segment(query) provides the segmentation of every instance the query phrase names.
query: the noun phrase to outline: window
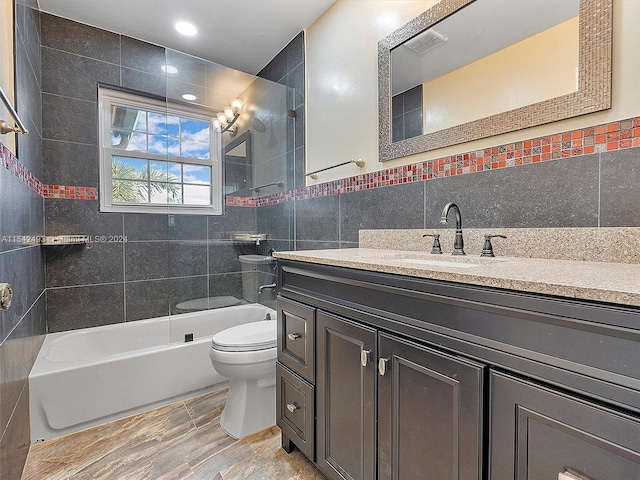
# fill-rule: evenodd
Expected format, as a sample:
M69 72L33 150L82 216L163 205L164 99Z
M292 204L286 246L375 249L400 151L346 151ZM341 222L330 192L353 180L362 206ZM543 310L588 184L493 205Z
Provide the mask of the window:
M222 214L222 175L220 133L212 127L212 116L201 110L188 106L167 104L146 97L100 88L99 92L100 172L100 194L101 210L109 212L211 214Z

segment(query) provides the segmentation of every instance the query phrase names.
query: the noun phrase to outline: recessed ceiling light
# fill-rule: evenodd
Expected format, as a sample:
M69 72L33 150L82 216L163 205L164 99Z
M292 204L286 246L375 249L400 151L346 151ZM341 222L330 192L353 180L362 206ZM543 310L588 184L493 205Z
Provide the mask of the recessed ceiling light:
M178 72L177 68L173 66L165 64L161 66L161 70L169 74L174 74Z
M190 94L191 93L186 93L182 95L182 97L183 99L189 101L194 101L197 99L196 95Z
M196 26L188 22L184 22L180 21L182 22L177 22L175 25L176 30L180 33L187 36L193 36L197 34L197 30Z

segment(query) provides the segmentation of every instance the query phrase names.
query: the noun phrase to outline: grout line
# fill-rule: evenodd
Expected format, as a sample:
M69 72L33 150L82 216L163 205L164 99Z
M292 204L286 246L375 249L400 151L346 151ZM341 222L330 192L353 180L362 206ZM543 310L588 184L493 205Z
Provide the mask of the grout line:
M423 229L427 229L426 225L427 207L427 181L423 181Z
M602 165L602 153L599 153L598 158L598 184L597 207L597 227L600 228L601 226L601 187Z

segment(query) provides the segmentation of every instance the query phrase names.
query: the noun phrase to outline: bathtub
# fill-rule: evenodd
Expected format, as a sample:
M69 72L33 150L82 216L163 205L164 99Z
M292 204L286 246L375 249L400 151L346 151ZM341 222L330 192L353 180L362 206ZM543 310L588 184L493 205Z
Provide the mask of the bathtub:
M174 402L213 389L225 387L228 380L214 371L209 358L210 339L218 332L238 324L265 320L267 313L275 320L277 312L259 304L247 304L224 308L51 334L47 335L29 377L31 441L37 443ZM193 341L188 341L192 333Z

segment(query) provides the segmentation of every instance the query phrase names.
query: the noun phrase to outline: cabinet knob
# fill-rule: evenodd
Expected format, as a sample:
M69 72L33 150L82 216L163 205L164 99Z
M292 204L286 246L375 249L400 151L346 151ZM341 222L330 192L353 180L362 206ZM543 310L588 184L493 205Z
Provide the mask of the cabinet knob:
M292 413L299 408L300 408L298 404L294 402L286 405L287 409Z
M290 333L286 336L291 340L295 340L299 338L301 338L301 334L296 332L297 333Z
M573 474L567 471L560 473L558 473L558 480L583 480L583 478Z
M378 369L379 373L381 376L385 375L387 366L387 364L389 360L388 358L380 358L378 362Z
M361 353L361 364L364 368L365 367L368 365L371 351L369 350L362 350Z

